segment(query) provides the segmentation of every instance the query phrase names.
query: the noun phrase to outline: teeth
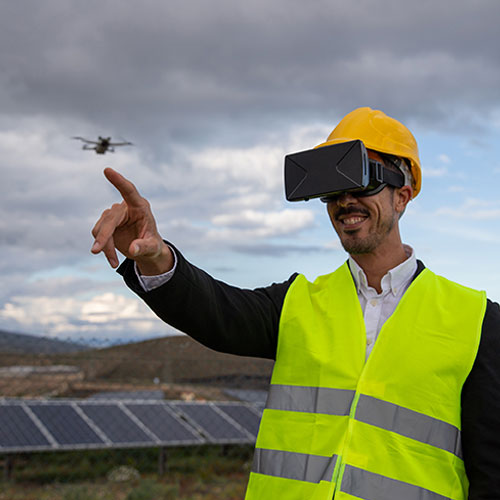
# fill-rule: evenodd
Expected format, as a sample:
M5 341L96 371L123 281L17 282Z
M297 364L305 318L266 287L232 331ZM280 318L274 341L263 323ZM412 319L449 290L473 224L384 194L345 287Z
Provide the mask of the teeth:
M344 219L343 223L346 225L350 225L355 224L364 220L364 218L360 217L351 217L353 218Z

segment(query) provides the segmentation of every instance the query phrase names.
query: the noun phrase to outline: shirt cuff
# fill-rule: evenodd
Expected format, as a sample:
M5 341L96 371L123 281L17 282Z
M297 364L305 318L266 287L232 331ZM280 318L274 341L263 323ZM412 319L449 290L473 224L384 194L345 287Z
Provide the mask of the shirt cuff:
M134 269L137 276L138 280L144 291L148 292L168 282L172 277L175 271L177 264L177 257L175 252L173 248L169 246L169 247L173 254L174 260L174 264L171 270L159 275L149 276L144 275L140 274L138 267L136 262L134 262Z

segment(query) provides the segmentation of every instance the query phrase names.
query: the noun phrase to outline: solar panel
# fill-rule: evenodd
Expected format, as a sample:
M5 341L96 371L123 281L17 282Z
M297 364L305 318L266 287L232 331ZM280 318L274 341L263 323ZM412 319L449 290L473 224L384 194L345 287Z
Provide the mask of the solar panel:
M209 404L185 403L172 403L171 406L183 414L198 427L203 434L212 442L248 442L248 435L238 428L219 411L213 406Z
M204 403L194 402L171 402L148 400L138 401L132 400L103 402L86 400L32 400L0 399L0 452L9 452L68 449L148 446L170 446L216 443L221 444L254 442L257 432L261 413L255 405L235 402Z
M216 406L225 413L247 431L254 438L256 439L259 428L261 417L259 413L251 409L251 407L239 404L225 403L217 403Z
M0 413L0 448L36 448L42 446L50 446L51 444L20 404L18 405L2 405Z
M76 445L103 444L103 441L76 411L73 407L67 404L48 403L44 404L30 404L30 408L40 421L48 429L59 445Z
M196 431L170 411L165 404L142 404L130 403L125 406L149 429L162 441L171 444L199 444L204 441Z
M147 443L156 444L157 440L142 429L122 410L119 404L88 404L80 403L79 406L84 413L98 426L113 444L136 443Z

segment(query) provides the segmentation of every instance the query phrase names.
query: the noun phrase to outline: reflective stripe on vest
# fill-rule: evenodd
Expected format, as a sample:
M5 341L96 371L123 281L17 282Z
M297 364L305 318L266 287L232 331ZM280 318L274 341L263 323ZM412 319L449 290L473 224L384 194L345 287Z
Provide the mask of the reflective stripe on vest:
M327 457L275 450L269 450L256 448L253 461L252 472L283 478L299 480L314 483L331 480L338 456Z
M266 408L270 409L290 411L317 413L332 415L349 415L352 403L355 395L355 391L350 390L326 388L283 385L274 384L270 386L266 404Z
M341 486L339 491L364 499L377 500L449 500L449 497L445 497L423 488L389 478L347 465L345 469Z
M369 396L361 395L356 408L355 419L436 447L454 454L462 460L461 433L458 428L448 423L415 411Z
M435 418L426 415L370 396L360 395L354 416L355 419L436 447L454 454L462 459L461 434L459 429L452 425ZM283 385L270 385L269 393L266 408L280 410L313 413L321 413L331 415L349 415L355 392L349 390Z

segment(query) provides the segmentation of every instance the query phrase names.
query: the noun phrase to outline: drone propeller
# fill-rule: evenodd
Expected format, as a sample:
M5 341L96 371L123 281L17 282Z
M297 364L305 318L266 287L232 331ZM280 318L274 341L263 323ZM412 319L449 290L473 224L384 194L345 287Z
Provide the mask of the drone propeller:
M80 140L87 143L92 144L98 144L97 142L89 140L79 136L74 136L71 138L75 139Z

